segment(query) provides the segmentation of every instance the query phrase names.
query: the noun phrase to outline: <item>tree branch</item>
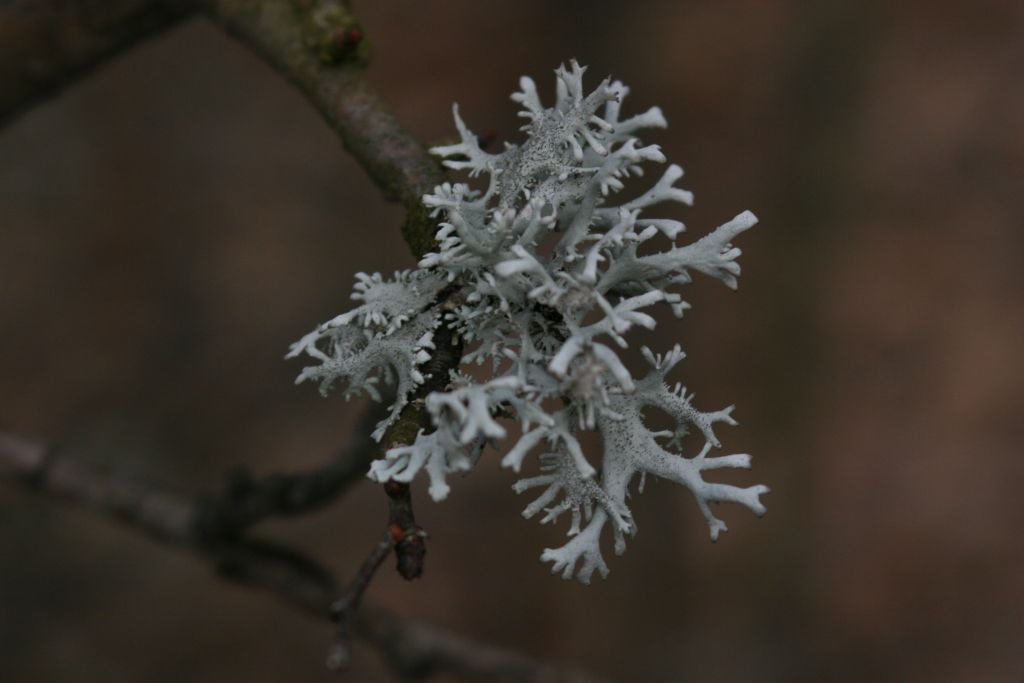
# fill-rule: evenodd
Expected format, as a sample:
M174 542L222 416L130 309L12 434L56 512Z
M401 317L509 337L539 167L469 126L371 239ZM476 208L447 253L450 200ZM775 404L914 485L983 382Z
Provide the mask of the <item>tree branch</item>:
M102 2L62 2L58 0L8 0L0 4L0 127L33 105L54 94L104 60L166 28L197 8L262 58L304 93L388 199L401 202L409 212L402 232L413 254L419 258L433 246L436 226L421 203L421 196L445 179L440 165L399 122L365 79L363 71L370 50L358 24L343 1L333 0L106 0Z
M422 202L422 196L446 179L441 166L402 125L366 81L363 72L369 50L361 28L346 3L335 0L269 0L258 4L241 0L203 0L202 6L214 21L260 56L304 93L340 137L344 145L389 199L400 201L408 211L402 230L406 243L417 259L435 246L436 222ZM430 428L430 419L422 408L422 399L431 391L444 389L451 369L458 367L463 346L448 328L442 327L435 342L439 350L426 374L433 379L419 388L381 440L384 451L399 444L411 444L420 429ZM400 533L394 537L399 573L408 580L422 574L426 534L415 524L406 486L403 500L400 490L388 490L393 527ZM352 36L359 37L359 49L352 49ZM401 513L401 523L394 525L396 511Z
M75 460L69 452L54 452L40 443L0 432L0 479L18 482L26 489L42 495L62 498L108 515L160 541L190 550L212 562L223 578L271 592L290 605L319 619L329 619L337 594L337 582L331 573L315 562L287 548L259 539L241 539L206 542L195 533L196 502L138 482L97 466ZM378 609L365 607L359 611L355 626L356 635L371 644L400 675L418 680L446 670L479 681L600 683L598 679L535 660Z
M433 248L436 225L422 204L421 197L445 179L440 165L402 125L364 78L364 67L368 46L359 51L325 51L322 47L338 37L362 31L344 3L333 0L267 0L257 3L250 0L204 0L201 4L209 17L263 59L303 92L341 139L346 148L391 201L400 201L409 212L403 231L406 242L417 258Z
M59 92L62 88L113 56L175 23L190 12L193 3L186 0L109 0L90 2L71 2L56 0L6 0L0 3L0 126L6 125L24 111Z

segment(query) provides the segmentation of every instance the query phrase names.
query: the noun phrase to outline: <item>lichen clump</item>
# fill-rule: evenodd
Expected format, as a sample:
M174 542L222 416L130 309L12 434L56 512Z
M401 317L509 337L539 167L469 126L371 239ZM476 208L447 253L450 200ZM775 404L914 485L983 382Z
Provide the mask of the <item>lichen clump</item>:
M521 105L526 141L497 153L486 153L453 108L461 142L432 149L452 169L488 177L485 190L462 183L444 183L422 199L440 222L436 250L423 256L416 270L397 273L391 278L358 274L354 297L361 305L319 327L293 346L289 356L307 355L318 362L302 371L298 381L317 380L324 391L339 382L348 396L365 393L378 400L380 383L395 384L396 396L390 415L374 432L378 440L424 381L423 366L432 356L434 331L445 325L465 342L464 365L488 363L491 375L484 382L453 370L444 391L431 392L423 401L433 423L410 443L396 446L371 465L372 480L409 482L423 470L430 480L429 494L437 501L449 495L449 475L470 471L488 444L499 445L508 435L508 421L518 422L519 430L502 457L502 465L519 473L528 454L538 453L541 473L515 482L515 492L540 491L522 513L530 518L544 511L543 524L570 513L569 542L540 556L562 575L588 584L594 572L609 573L599 545L605 529L609 529L618 555L637 526L628 504L631 484L652 475L678 483L691 490L715 540L727 526L710 511L709 503L738 502L761 516L764 485L741 487L704 480L706 470L751 467L749 454L710 455L720 444L714 429L717 423L735 425L731 408L701 413L683 388L667 377L684 356L678 345L661 355L642 347L647 368L635 376L618 355L632 327L655 328L654 307L662 306L679 318L688 307L676 290L699 271L735 289L740 269L732 239L757 223L753 213L744 212L693 243L676 245L685 227L676 220L646 215L654 206L668 202L691 205L692 194L674 185L684 173L672 164L646 192L626 201L617 197L627 178L642 175L644 164L667 161L658 146L642 144L638 132L667 125L658 107L624 119L619 112L628 88L607 79L588 95L583 88L584 69L575 63L556 70L557 99L552 107L543 106L533 80L524 77L512 99ZM656 408L673 418L674 429L654 431L644 422L646 408ZM585 454L579 436L588 429L600 433L601 453ZM684 457L681 448L692 432L704 441L696 456Z

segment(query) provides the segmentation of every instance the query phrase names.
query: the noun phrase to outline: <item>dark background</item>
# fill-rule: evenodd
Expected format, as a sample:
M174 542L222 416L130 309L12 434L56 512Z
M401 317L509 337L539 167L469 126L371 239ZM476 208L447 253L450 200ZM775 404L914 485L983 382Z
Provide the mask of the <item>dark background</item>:
M369 77L411 129L428 143L453 135L449 103L458 100L469 126L517 140L512 93L521 74L531 74L551 102L554 66L574 56L590 66L591 85L608 72L631 86L630 111L661 105L671 128L648 138L684 167L698 203L683 215L694 238L749 207L762 223L739 239L744 272L738 294L702 277L683 294L695 307L682 322L662 321L657 344L680 342L689 354L678 370L704 410L736 402L741 426L721 433L727 452L753 452L756 469L730 480L772 486L763 521L736 506L720 508L731 530L714 546L688 491L657 482L634 505L640 531L607 580L586 588L551 576L536 557L566 532L520 519L521 505L493 454L440 505L416 486L420 521L432 533L426 576L412 585L385 571L369 592L375 602L544 658L563 659L630 681L1007 681L1024 679L1023 452L1024 344L1024 4L1017 2L485 2L363 2L356 8L377 51ZM347 306L353 273L413 266L399 233L401 209L387 205L306 101L261 62L202 20L192 20L120 58L0 133L0 427L78 446L98 460L188 492L219 489L223 470L241 464L259 473L314 466L346 441L360 407L291 383L301 366L281 360L289 343ZM220 582L205 564L90 514L0 486L0 670L5 681L310 681L331 679L322 666L329 629L259 594ZM385 507L378 487L366 484L336 505L303 521L270 524L268 532L318 554L343 576L351 575L380 532ZM388 680L375 656L363 648L347 681Z

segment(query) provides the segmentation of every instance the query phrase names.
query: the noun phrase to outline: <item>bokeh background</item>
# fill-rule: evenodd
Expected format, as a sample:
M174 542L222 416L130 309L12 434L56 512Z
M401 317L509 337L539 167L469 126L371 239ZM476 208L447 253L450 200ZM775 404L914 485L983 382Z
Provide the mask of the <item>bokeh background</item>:
M664 483L651 485L634 508L640 531L607 580L586 588L551 577L537 556L566 532L519 518L521 506L493 455L440 505L416 491L420 521L432 534L426 576L409 585L387 570L370 589L373 601L534 655L570 661L625 681L1024 681L1024 419L1024 4L1017 2L711 1L478 3L358 2L361 19L377 50L369 77L415 134L427 142L451 137L450 102L457 99L469 124L515 141L519 123L508 97L521 74L531 74L551 97L554 66L574 56L591 67L592 82L610 72L630 85L633 111L660 104L671 128L648 138L684 167L697 205L683 214L693 236L750 207L762 223L739 239L744 272L738 294L702 277L684 293L694 307L682 322L663 321L656 344L682 343L689 355L679 373L706 410L735 402L741 425L722 434L727 450L755 454L755 469L731 480L771 485L767 518L723 506L731 530L714 546L688 492ZM77 446L93 458L188 492L219 489L225 469L243 465L258 473L315 466L347 440L360 407L291 383L300 366L281 360L290 341L346 307L354 272L412 267L398 231L402 211L385 203L304 99L247 51L198 18L130 52L0 132L0 427ZM7 681L312 681L333 679L321 668L330 630L267 597L219 581L205 564L92 515L3 486L0 490L0 676ZM366 483L338 504L303 521L269 524L266 533L295 542L350 576L380 532L385 506L378 488ZM373 653L363 648L347 681L390 680Z

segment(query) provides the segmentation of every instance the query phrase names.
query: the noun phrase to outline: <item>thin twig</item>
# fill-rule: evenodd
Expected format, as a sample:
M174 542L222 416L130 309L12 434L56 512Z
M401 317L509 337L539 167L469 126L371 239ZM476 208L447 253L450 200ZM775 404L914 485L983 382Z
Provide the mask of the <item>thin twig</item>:
M331 614L337 623L336 636L328 652L327 667L332 670L348 668L351 663L351 646L356 624L356 617L364 594L377 570L387 556L393 544L390 538L385 538L379 542L361 566L355 577L342 596L331 605Z
M236 537L257 523L269 517L292 516L317 510L340 497L351 486L364 478L372 460L379 456L380 446L370 435L376 424L388 414L388 408L382 403L372 403L364 413L355 430L356 435L347 447L323 467L303 472L277 473L255 480L244 469L230 472L223 496L207 496L201 500L196 519L196 533L205 539L218 539Z

